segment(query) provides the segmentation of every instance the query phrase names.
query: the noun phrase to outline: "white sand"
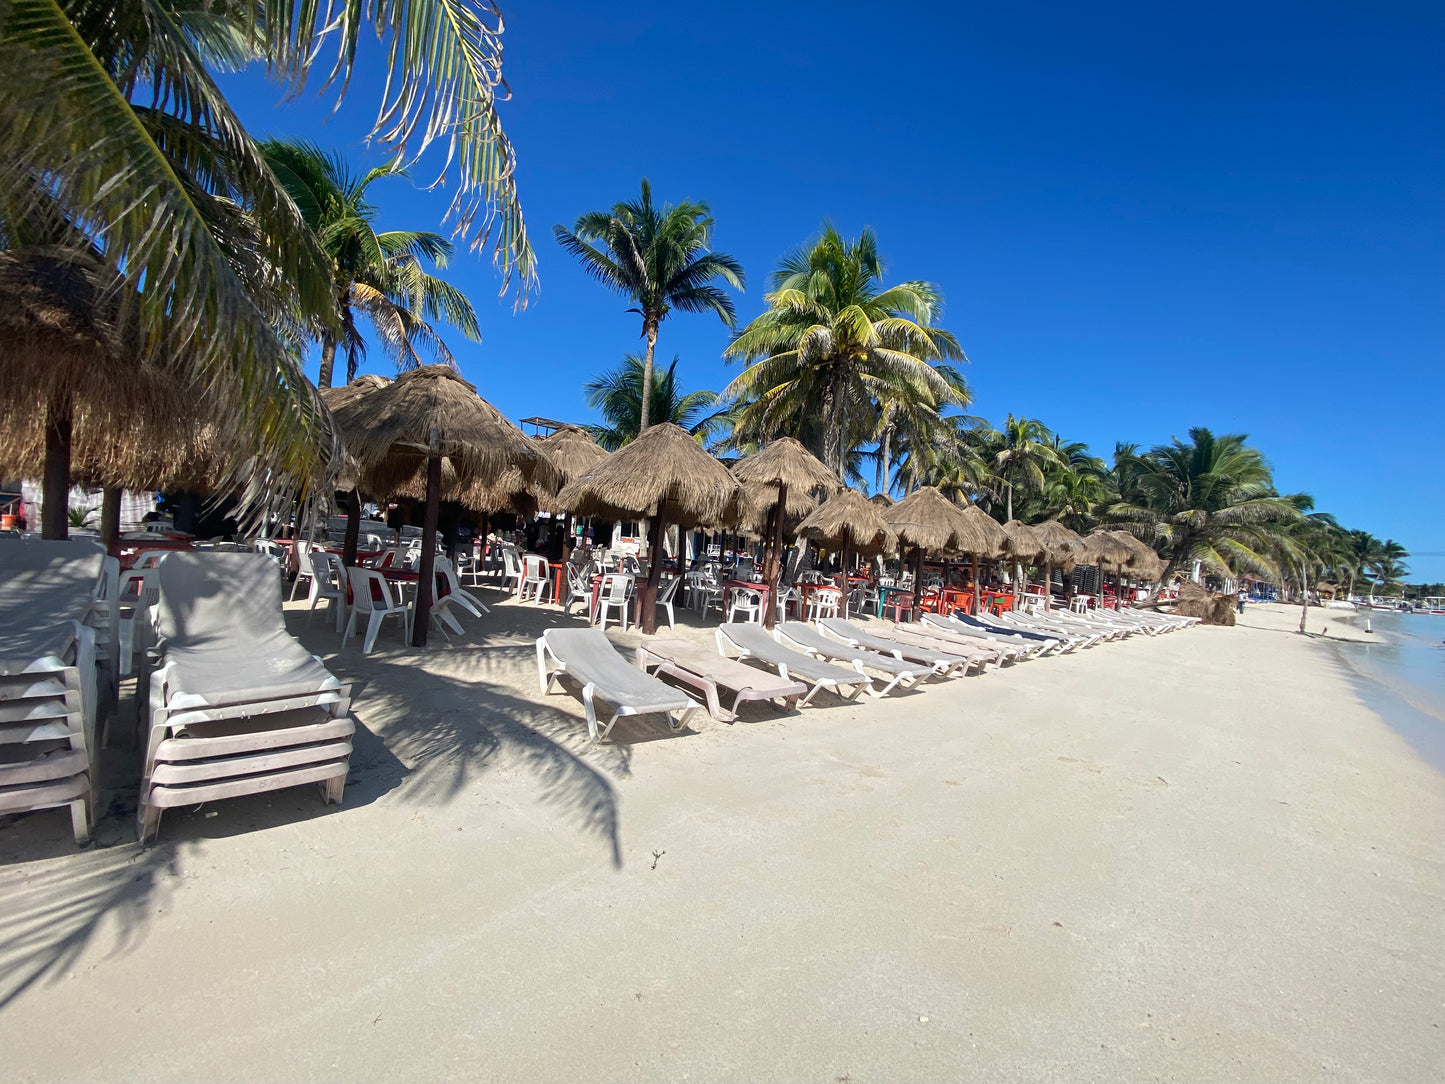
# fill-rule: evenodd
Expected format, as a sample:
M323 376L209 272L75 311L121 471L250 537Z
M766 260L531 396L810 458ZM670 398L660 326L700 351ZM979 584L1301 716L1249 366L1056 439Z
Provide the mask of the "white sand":
M107 821L98 848L75 854L60 811L0 824L0 1063L5 1081L449 1080L836 1081L1433 1081L1445 1074L1444 780L1361 703L1323 645L1290 633L1298 611L1252 606L1245 626L1133 640L856 706L825 706L676 736L649 720L618 725L625 742L588 750L575 698L538 695L530 636L557 612L506 606L475 626L493 631L417 659L388 633L370 661L351 648L332 665L357 682L358 747L345 807L324 810L312 789L166 816L159 847L141 852L125 819ZM319 619L307 642L329 653L337 642Z

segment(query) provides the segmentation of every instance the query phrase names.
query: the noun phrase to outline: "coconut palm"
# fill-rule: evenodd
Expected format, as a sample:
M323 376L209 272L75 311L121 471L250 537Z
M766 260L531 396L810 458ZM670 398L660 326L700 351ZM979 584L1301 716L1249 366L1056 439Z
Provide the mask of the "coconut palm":
M1188 444L1177 439L1132 458L1134 499L1120 501L1106 509L1107 518L1129 525L1138 536L1160 548L1167 566L1159 581L1166 584L1175 571L1196 559L1221 572L1256 570L1273 575L1279 572L1271 554L1281 527L1301 518L1300 501L1279 495L1274 489L1271 471L1261 452L1249 446L1244 435L1228 434L1216 437L1208 428L1191 428Z
M1380 546L1379 553L1371 559L1370 569L1383 591L1388 594L1392 586L1403 586L1404 577L1409 574L1409 569L1403 560L1410 555L1404 547L1390 539L1386 539Z
M520 276L522 301L535 278L534 261L515 195L511 146L500 129L493 103L506 89L500 77L500 19L490 0L381 3L363 13L354 5L198 5L185 0L11 0L0 7L0 64L6 72L0 127L0 233L13 245L13 225L53 212L82 230L120 282L147 352L184 357L187 370L255 440L250 461L257 477L280 464L316 463L326 436L325 417L310 392L290 342L276 331L294 318L304 325L334 321L331 278L325 254L213 80L213 72L263 62L282 85L296 91L325 49L336 48L329 84L345 92L363 25L379 35L389 71L374 136L384 146L418 152L443 134L449 143L448 174L459 182L450 213L474 246L490 244L507 283ZM35 407L58 410L54 432L69 432L69 401Z
M942 293L931 283L912 280L884 289L876 236L870 228L853 240L843 238L833 226L826 224L820 237L786 256L772 276L772 291L764 297L769 307L736 336L724 356L752 363L723 391L724 398L752 402L762 428L798 438L842 475L851 433L872 428L877 401L890 395L928 399L939 406L961 405L959 392L933 362L966 359L953 334L932 324L942 307ZM787 429L804 419L813 419L808 432Z
M606 424L585 427L600 447L615 450L629 443L639 435L646 367L644 359L628 353L617 368L601 374L585 385L589 407L600 411ZM675 376L679 358L675 356L670 365L662 372L653 371L651 397L654 422L669 422L685 429L701 440L715 431L722 422L718 412L707 413L719 399L715 392L704 390L683 394Z
M1062 462L1054 446L1054 435L1037 419L1013 416L1010 412L1004 424L991 438L993 467L999 484L1006 492L1008 520L1014 520L1014 498L1016 488L1023 487L1036 493L1045 489L1046 471Z
M481 338L476 313L462 291L424 270L423 259L445 269L454 246L438 233L423 231L375 231L377 209L368 201L368 188L378 180L408 177L408 172L396 159L357 176L342 156L304 140L268 140L260 146L265 160L295 202L330 260L337 319L314 329L322 347L318 387L331 387L337 345L345 346L347 357L346 382L353 380L366 344L357 327L357 315L364 314L374 327L384 349L400 371L423 364L416 347L425 344L440 363L455 365L452 353L428 321L445 320L474 342Z
M651 404L655 347L660 324L673 309L689 312L714 312L729 328L735 323L735 308L729 295L716 284L719 280L740 291L746 285L742 265L730 255L709 251L714 223L707 203L691 201L657 207L653 202L650 184L643 178L640 200L616 203L609 211L593 211L579 217L571 231L558 224L553 231L561 247L579 260L586 271L613 292L632 299L641 317L645 342L639 432L646 430L654 419Z

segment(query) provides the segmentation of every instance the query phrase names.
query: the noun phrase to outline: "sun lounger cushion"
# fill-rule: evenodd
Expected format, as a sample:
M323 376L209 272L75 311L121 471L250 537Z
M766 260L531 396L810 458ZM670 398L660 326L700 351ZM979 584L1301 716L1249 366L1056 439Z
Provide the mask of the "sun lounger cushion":
M852 622L841 619L823 619L822 624L836 634L856 641L862 647L879 652L899 651L905 659L936 665L943 664L951 666L969 662L969 658L963 655L944 651L928 646L907 642L887 636L874 634Z
M686 695L625 661L602 632L594 629L549 629L543 634L548 648L570 676L586 684L592 684L598 697L616 706L626 706L639 715L695 708L697 704Z
M841 685L856 685L869 680L856 671L823 661L778 643L760 626L750 622L730 623L719 626L720 632L737 646L752 656L770 664L786 666L790 674L811 682L825 681Z
M781 678L777 674L755 668L737 660L727 658L691 642L678 639L658 639L645 642L644 649L654 656L666 659L691 672L712 680L723 688L750 693L749 699L765 699L800 695L807 690L802 684Z
M893 656L855 649L825 638L814 628L800 622L783 622L777 628L782 635L810 651L817 651L831 658L842 659L898 676L913 674L926 674L929 668L920 664L901 661Z

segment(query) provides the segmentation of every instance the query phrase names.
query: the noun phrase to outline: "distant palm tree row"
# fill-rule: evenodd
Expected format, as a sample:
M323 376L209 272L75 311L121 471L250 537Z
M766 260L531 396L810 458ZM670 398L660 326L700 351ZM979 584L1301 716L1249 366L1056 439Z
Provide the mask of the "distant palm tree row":
M733 335L723 357L746 367L717 397L708 391L683 395L675 360L659 380L650 365L659 325L671 310L712 311L733 327L735 306L717 282L741 288L744 274L734 258L710 251L712 221L704 203L657 206L644 180L641 200L582 216L573 230L554 229L560 244L609 289L631 300L641 315L648 352L589 384L589 402L607 422L593 431L609 448L621 445L655 421L674 421L726 452L748 454L776 436L795 437L856 486L869 468L877 492L901 493L932 484L960 503L975 503L1002 521L1058 519L1079 533L1103 526L1126 529L1155 548L1166 564L1163 581L1199 566L1223 575L1254 574L1305 590L1325 577L1353 591L1360 585L1392 591L1406 574L1404 548L1361 531L1347 531L1303 494L1281 494L1263 455L1242 436L1192 428L1188 438L1149 448L1118 443L1109 465L1082 443L1066 441L1038 419L1010 414L997 428L964 412L973 398L962 374L950 363L967 359L954 334L937 325L944 299L937 285L916 280L886 285L877 239L870 229L850 240L826 224L819 236L786 255L771 276L763 311Z

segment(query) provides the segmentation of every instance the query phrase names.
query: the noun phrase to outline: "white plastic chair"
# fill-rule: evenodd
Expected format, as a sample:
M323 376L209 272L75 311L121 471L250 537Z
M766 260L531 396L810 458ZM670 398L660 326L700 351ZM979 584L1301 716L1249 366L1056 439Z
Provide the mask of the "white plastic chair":
M371 654L380 626L386 617L396 615L402 618L404 640L410 642L412 619L410 607L403 601L393 596L390 585L384 576L374 570L357 567L348 569L353 598L350 614L343 636L342 648L353 633L359 616L366 615L368 623L363 645L363 654Z
M780 584L776 600L777 620L787 620L789 607L800 602L799 590L791 585L784 585Z
M749 588L733 588L728 616L728 622L735 621L739 612L746 614L748 622L758 623L762 620L763 595L761 591Z
M347 616L347 571L339 556L333 553L313 550L309 555L310 573L310 587L308 597L308 627L314 617L314 610L319 602L327 601L334 615L337 633L343 632Z
M509 546L504 546L501 551L503 563L503 577L505 589L512 593L520 594L524 576L524 572L520 557L516 550Z
M544 591L550 597L553 589L547 559L538 555L528 554L523 557L523 575L518 592L519 601L526 601L530 595L540 605Z
M842 591L834 587L818 587L811 591L808 596L806 618L809 622L822 618L830 618L839 616L839 608L842 597Z
M657 595L656 604L659 608L665 610L669 629L675 628L674 598L683 580L681 576L673 576L662 586Z
M628 611L634 588L633 577L623 573L610 573L605 575L600 586L596 613L592 622L599 625L605 631L608 611L615 608L619 612L621 625L624 633L628 626Z
M580 601L586 609L590 609L591 601L591 562L580 567L569 562L565 568L568 584L568 592L564 605L564 614L569 614L572 603Z
M118 670L123 677L133 673L138 630L150 628L152 608L159 602L159 588L155 565L148 568L127 570L120 575L116 598L119 613L118 624ZM147 643L143 642L138 646L145 647Z

